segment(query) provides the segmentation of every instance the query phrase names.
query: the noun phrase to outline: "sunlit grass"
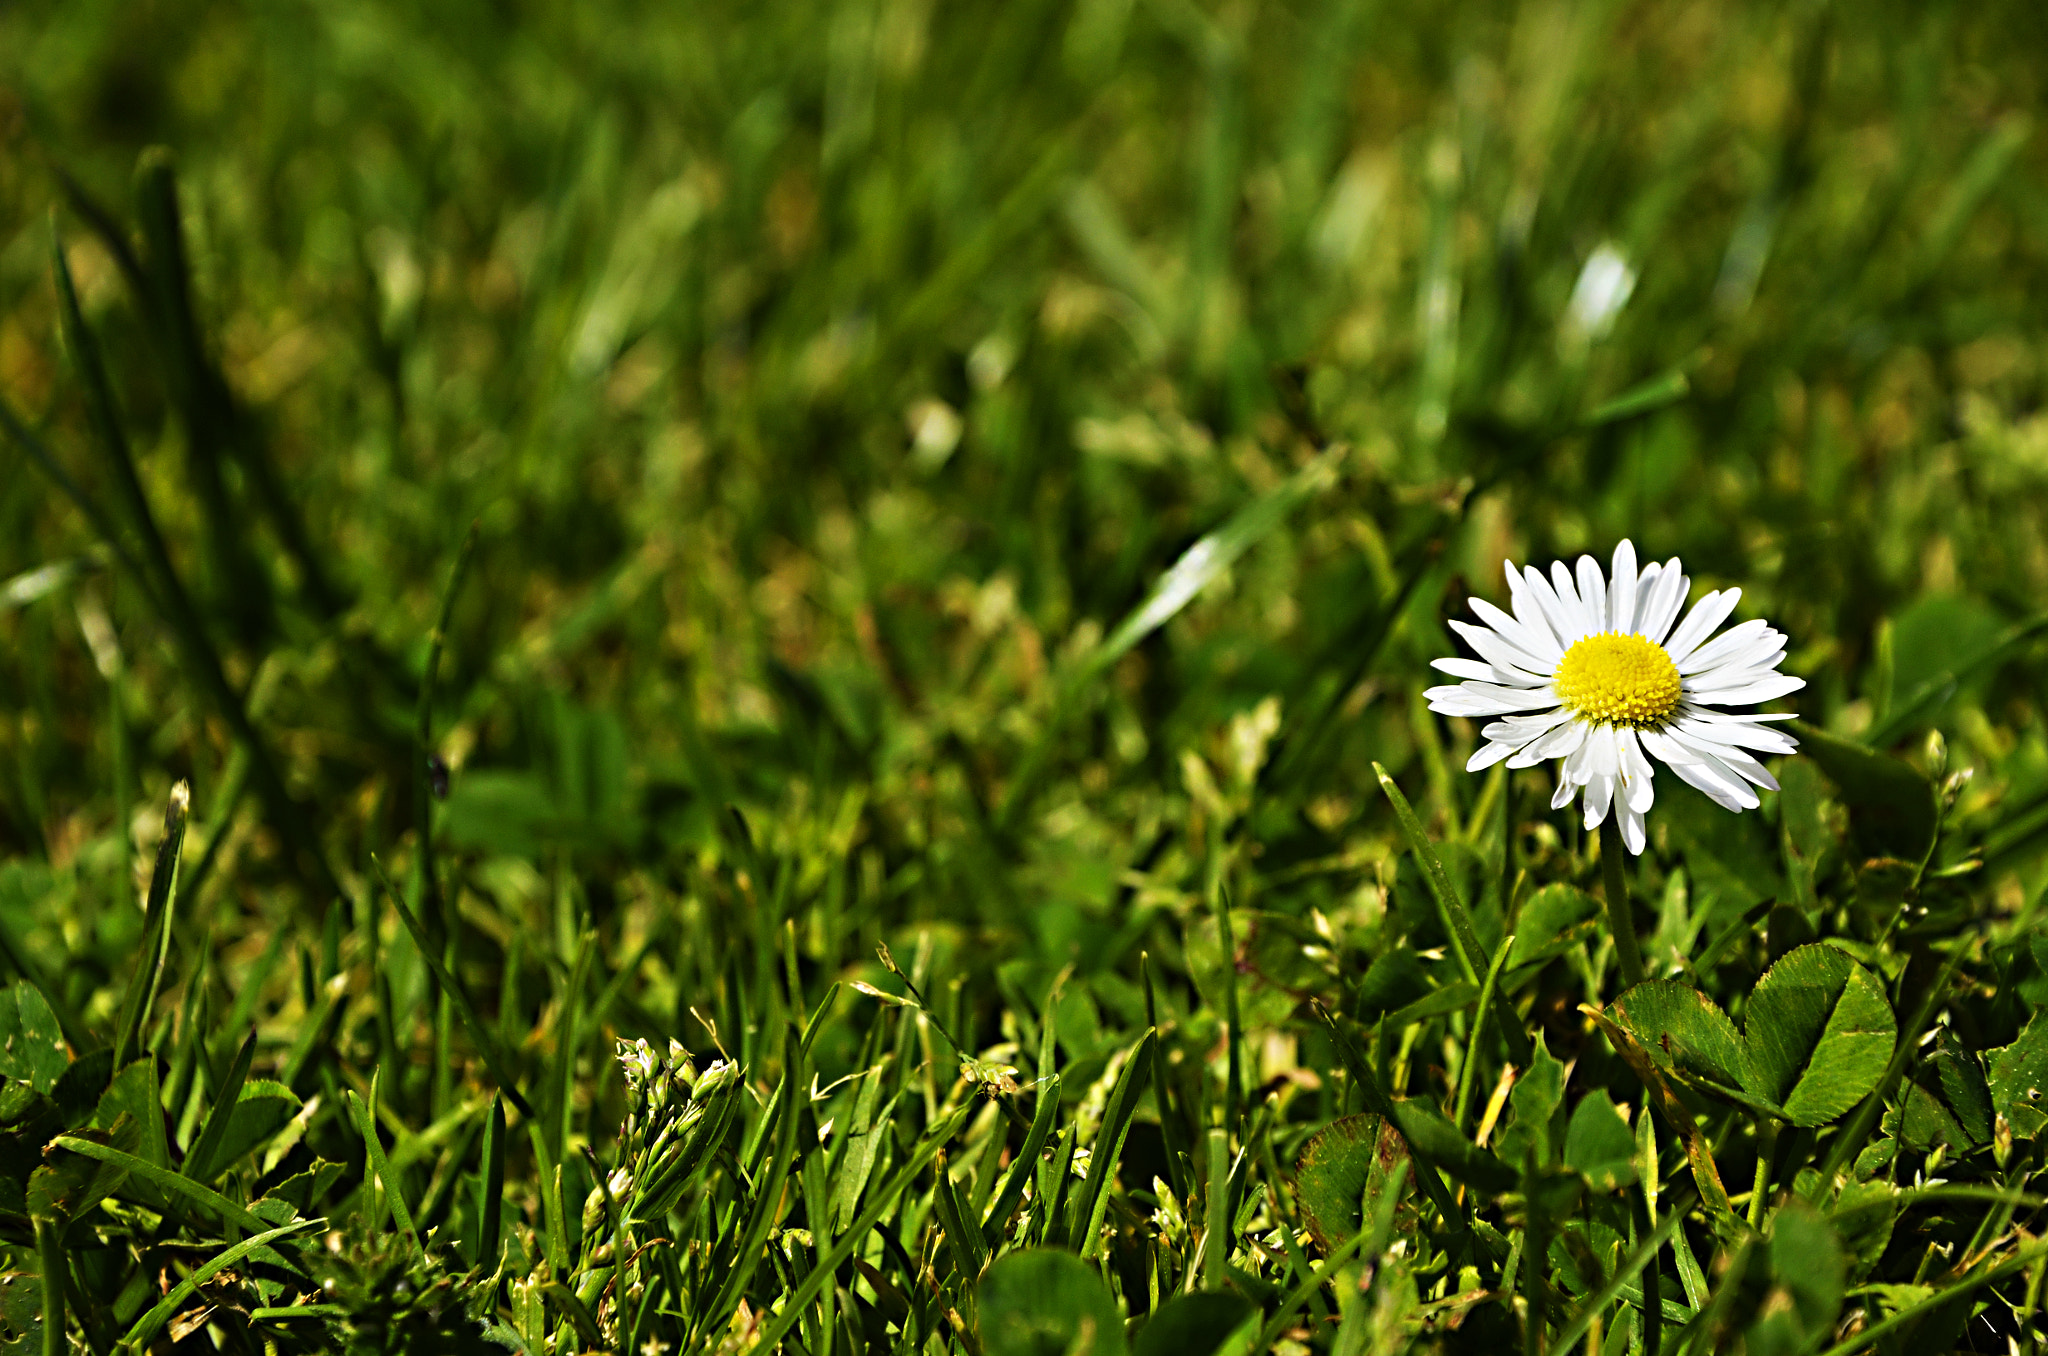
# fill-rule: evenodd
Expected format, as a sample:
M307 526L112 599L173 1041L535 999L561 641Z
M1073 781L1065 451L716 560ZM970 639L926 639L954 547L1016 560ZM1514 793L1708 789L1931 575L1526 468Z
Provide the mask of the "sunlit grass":
M0 963L0 1137L0 1340L59 1316L95 1352L132 1337L197 1350L716 1350L766 1334L803 1353L1115 1351L1492 1349L1669 1349L2031 1350L2040 1329L2041 852L2048 826L2038 622L2048 590L2039 37L2015 14L1753 8L1222 6L838 1L766 8L29 5L0 26ZM1539 770L1464 774L1484 721L1432 716L1423 693L1470 595L1506 607L1501 561L1606 556L1623 536L1789 634L1803 754L1769 762L1784 788L1738 818L1662 776L1645 853L1623 872Z

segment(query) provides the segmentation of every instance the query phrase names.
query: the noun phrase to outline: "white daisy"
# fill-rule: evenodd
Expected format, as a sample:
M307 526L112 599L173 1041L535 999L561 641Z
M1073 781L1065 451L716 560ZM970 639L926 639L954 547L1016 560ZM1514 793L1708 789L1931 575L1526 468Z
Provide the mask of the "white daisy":
M1645 842L1644 817L1654 801L1652 756L1728 810L1739 811L1760 804L1753 787L1778 788L1754 754L1790 754L1797 748L1791 736L1765 723L1792 717L1716 709L1767 702L1803 688L1805 680L1776 672L1787 638L1760 619L1741 623L1710 639L1740 599L1740 589L1708 592L1674 628L1689 585L1677 558L1638 569L1633 545L1624 539L1614 552L1610 582L1590 555L1579 557L1575 578L1562 562L1553 562L1548 580L1533 567L1506 566L1513 615L1475 597L1470 600L1484 627L1449 621L1481 659L1437 658L1432 666L1464 681L1425 692L1432 710L1449 715L1498 718L1481 730L1486 742L1466 764L1474 771L1505 759L1511 769L1562 760L1553 808L1563 808L1584 788L1584 825L1598 828L1613 806L1628 851L1640 854Z

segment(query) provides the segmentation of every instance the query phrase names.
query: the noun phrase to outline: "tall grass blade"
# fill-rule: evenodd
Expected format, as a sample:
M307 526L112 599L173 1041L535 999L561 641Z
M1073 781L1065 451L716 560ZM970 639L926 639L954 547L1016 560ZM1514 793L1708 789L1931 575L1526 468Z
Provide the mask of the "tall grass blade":
M211 1180L218 1170L214 1161L224 1140L237 1102L252 1065L257 1043L257 1034L252 1030L241 1047L227 1076L214 1091L214 1101L198 1140L184 1162L183 1171L192 1180L203 1183Z
M1422 868L1463 970L1470 981L1478 983L1491 958L1480 939L1469 910L1438 857L1419 818L1384 767L1376 761L1371 765L1382 789L1393 808L1403 836ZM1496 993L1499 1025L1513 1062L1525 1068L1534 1053L1520 1019L1503 995Z
M413 940L419 955L428 965L453 1001L483 1060L499 1083L501 1091L526 1118L533 1118L537 1113L520 1091L499 1048L495 1036L478 1015L461 982L429 944L424 928L392 885L381 865L373 855L372 863L379 885L392 904Z
M169 951L182 850L190 805L190 785L182 781L174 785L167 801L163 831L152 873L139 950L140 964L131 976L122 1007L118 1034L114 1047L114 1068L124 1068L140 1047L142 1033L160 987Z
M1085 1259L1093 1258L1101 1249L1101 1227L1107 1203L1107 1188L1115 1173L1132 1118L1150 1075L1149 1065L1157 1045L1157 1032L1149 1029L1132 1049L1111 1090L1090 1154L1088 1176L1083 1184L1073 1214L1073 1232L1068 1244Z
M868 1205L839 1240L790 1292L782 1310L762 1330L755 1349L771 1352L802 1316L816 1294L852 1254L938 1152L966 1123L974 1108L963 1106L930 1128L907 1155L903 1166L877 1191L871 1194Z
M359 1134L364 1141L371 1177L382 1185L391 1218L415 1255L424 1257L424 1253L405 1198L402 1180L394 1173L385 1153L376 1122L376 1107L381 1070L372 1079L368 1101L351 1089L344 1091Z
M268 747L251 722L242 699L230 685L215 648L172 563L166 542L143 491L96 339L84 319L64 251L53 230L52 253L64 339L88 394L87 406L103 452L134 529L143 543L143 554L164 619L177 640L190 679L200 688L240 743L248 749L257 781L274 823L302 859L298 866L308 883L332 899L343 893L302 808L290 793Z
M507 1129L502 1097L494 1097L483 1143L483 1170L479 1183L479 1238L478 1263L493 1272L501 1265L506 1141Z
M139 1353L147 1349L164 1326L207 1281L252 1254L276 1242L327 1224L326 1218L297 1221L264 1231L226 1248L191 1272L156 1305L138 1319L119 1344L126 1352Z

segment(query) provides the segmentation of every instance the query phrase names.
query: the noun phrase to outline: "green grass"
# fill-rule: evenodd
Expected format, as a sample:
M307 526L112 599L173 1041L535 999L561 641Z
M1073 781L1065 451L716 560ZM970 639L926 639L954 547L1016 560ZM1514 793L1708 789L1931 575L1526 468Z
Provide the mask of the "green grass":
M0 972L0 1338L17 1351L391 1351L936 1353L2041 1351L2048 755L2041 619L2048 616L2048 152L2033 128L2048 52L2026 7L1011 3L341 6L37 1L0 12ZM1623 535L1789 633L1803 746L1759 811L1734 817L1661 776L1647 854L1624 869L1549 799L1549 770L1464 774L1475 724L1429 714L1421 694L1469 595L1502 602L1500 563L1606 553ZM1572 300L1612 255L1636 281L1611 316Z

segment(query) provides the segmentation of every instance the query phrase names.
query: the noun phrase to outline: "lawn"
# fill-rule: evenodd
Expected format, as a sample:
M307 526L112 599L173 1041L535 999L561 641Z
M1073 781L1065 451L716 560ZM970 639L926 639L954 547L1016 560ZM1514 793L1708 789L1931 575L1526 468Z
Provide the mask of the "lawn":
M965 1353L969 1356L2043 1352L2048 1336L2048 245L2048 35L2031 6L1309 0L798 0L776 5L20 0L0 23L0 1352ZM1771 665L1718 690L1780 721L1680 728L1738 649ZM1555 690L1571 718L1505 745L1518 692Z

